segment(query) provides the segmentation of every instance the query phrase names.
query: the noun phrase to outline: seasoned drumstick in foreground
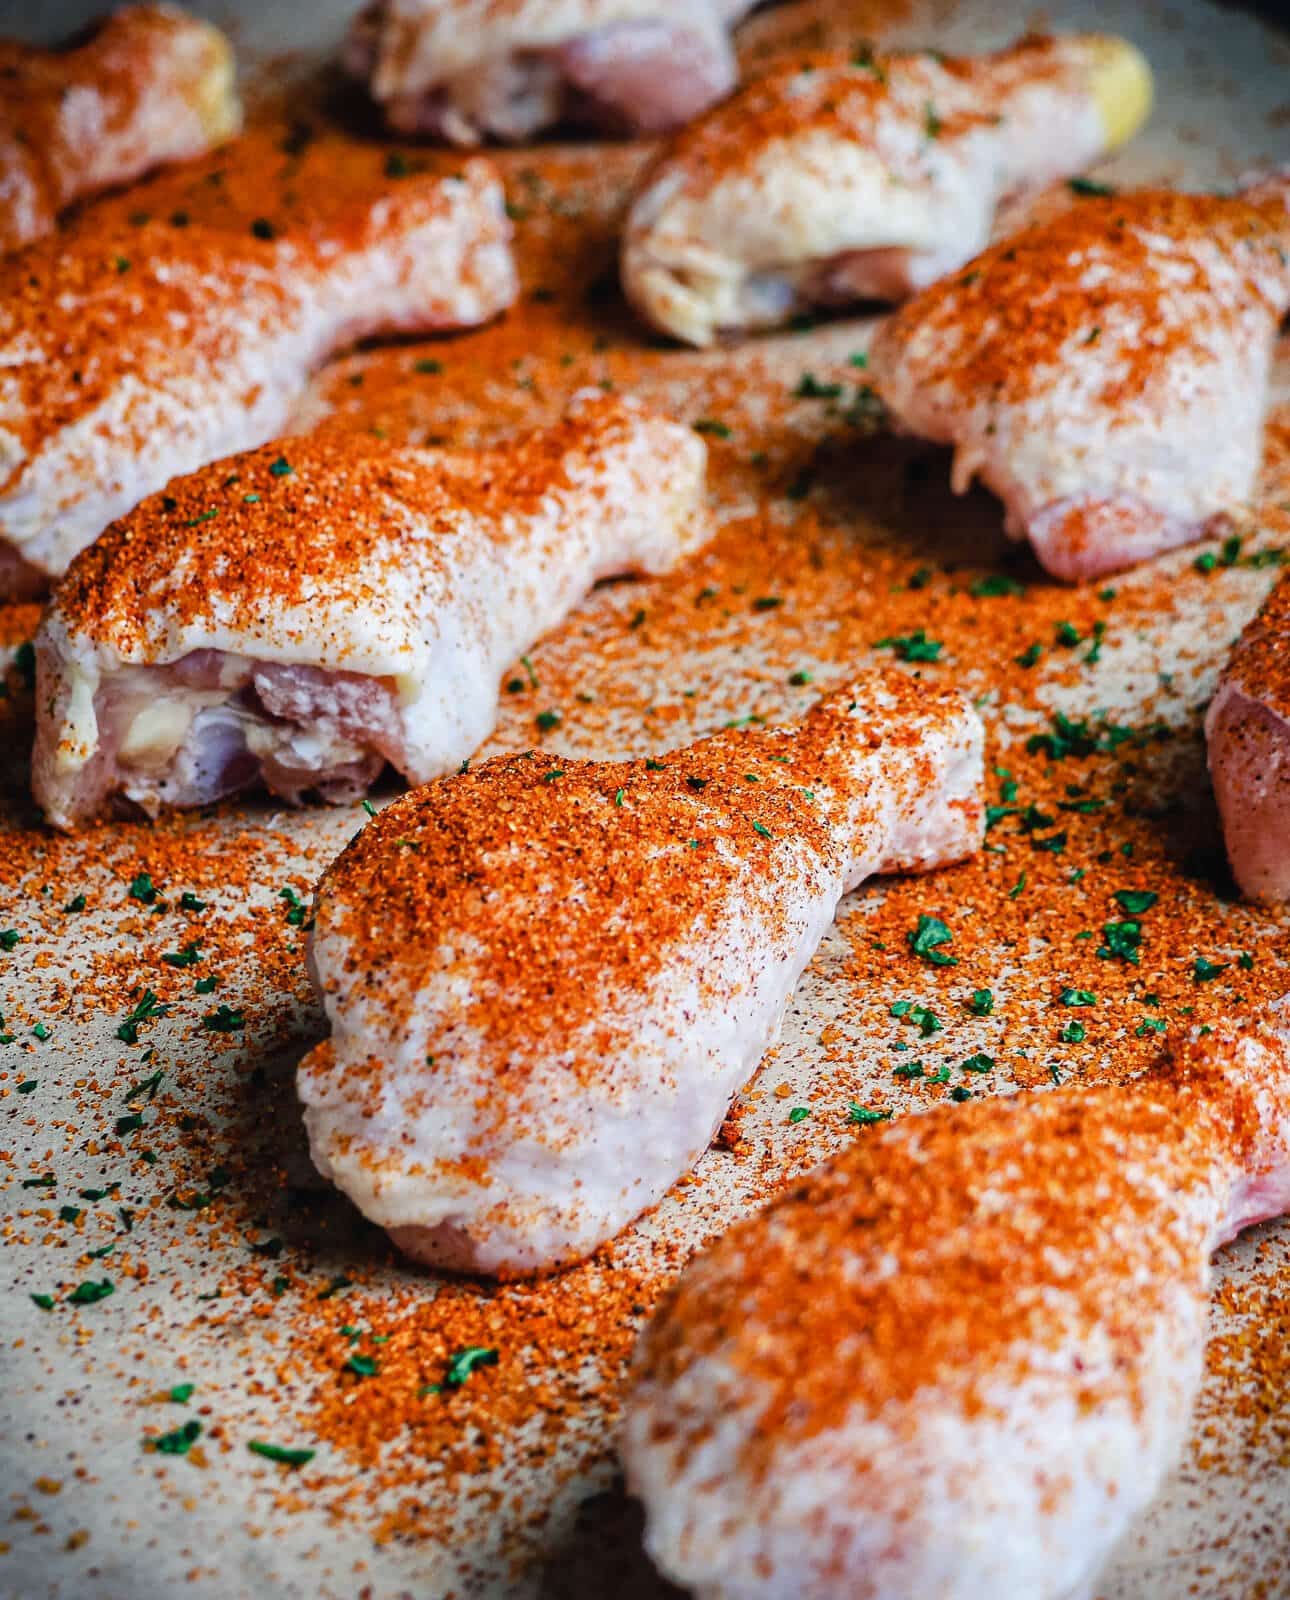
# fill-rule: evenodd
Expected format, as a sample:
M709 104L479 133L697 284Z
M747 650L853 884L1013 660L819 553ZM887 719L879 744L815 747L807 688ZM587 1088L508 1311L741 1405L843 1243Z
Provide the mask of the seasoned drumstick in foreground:
M309 961L333 1034L302 1062L298 1083L315 1164L412 1257L440 1266L486 1273L527 1273L583 1258L658 1200L704 1151L735 1096L777 1036L786 1004L845 893L874 872L925 870L970 856L982 839L982 726L965 698L896 673L866 676L827 696L798 727L721 733L660 757L623 763L580 761L536 751L495 759L400 799L366 827L320 881Z
M1129 43L1106 35L1029 38L992 56L949 58L930 51L875 57L866 51L792 56L678 135L646 173L629 212L622 252L623 289L653 325L695 345L710 345L720 332L772 327L811 307L903 298L957 267L988 243L996 205L1008 193L1079 171L1136 132L1150 107L1151 81L1147 63Z
M453 176L408 177L370 189L320 194L312 212L274 238L271 228L175 227L161 220L106 231L88 216L71 235L33 246L0 267L0 599L56 576L105 526L173 477L282 433L308 376L337 348L376 333L454 328L483 322L511 303L517 290L502 188L492 165L477 158Z
M1091 579L1203 537L1212 520L1252 495L1259 466L1271 360L1280 320L1290 307L1290 175L1289 171L1225 198L1152 190L1087 199L991 248L960 273L928 289L881 326L870 349L870 367L884 400L906 430L955 448L952 485L962 492L977 474L1004 502L1008 533L1029 540L1045 569L1064 580Z
M722 1240L687 1270L642 1340L621 1438L630 1486L646 1505L646 1545L663 1572L707 1600L922 1600L1085 1600L1111 1547L1178 1457L1202 1371L1210 1253L1245 1227L1290 1208L1290 1015L1278 1005L1261 1021L1192 1038L1167 1067L1134 1084L950 1105L872 1133Z
M612 133L658 133L681 125L729 92L738 78L728 30L750 8L751 0L375 0L358 15L345 44L346 69L365 82L392 127L405 133L432 135L458 145L472 146L487 138L519 143L556 124L575 121Z
M52 231L59 211L76 199L137 178L154 166L199 156L236 134L241 121L230 42L213 26L166 5L127 6L106 18L82 41L61 50L39 49L0 39L0 252L16 248Z
M1209 764L1231 869L1244 895L1269 903L1290 899L1290 576L1279 580L1256 617L1244 630L1221 676L1205 722Z
M293 439L214 464L145 502L79 558L57 590L37 636L37 729L32 788L49 821L71 828L117 795L145 810L200 805L260 782L290 801L313 789L335 801L360 796L388 762L415 783L456 767L494 727L499 674L602 578L624 572L664 572L705 538L704 447L690 430L598 393L575 402L562 423L490 451L432 451L393 447L350 434Z

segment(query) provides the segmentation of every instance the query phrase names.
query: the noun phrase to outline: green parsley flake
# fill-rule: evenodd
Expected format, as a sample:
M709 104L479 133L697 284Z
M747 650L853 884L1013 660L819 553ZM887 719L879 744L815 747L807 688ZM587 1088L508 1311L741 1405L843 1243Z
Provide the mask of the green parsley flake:
M112 1280L106 1278L97 1282L87 1280L78 1285L67 1298L71 1303L88 1305L95 1304L111 1296L115 1291L115 1285Z
M996 1063L992 1057L982 1052L977 1052L960 1063L963 1070L980 1074L986 1073L995 1069Z
M975 1015L982 1016L990 1015L994 1008L994 996L992 990L985 988L976 990L969 1001L969 1008Z
M144 1447L166 1455L184 1456L201 1436L203 1429L201 1422L195 1419L191 1419L172 1431L162 1435L145 1437L143 1441Z
M1024 593L1024 586L1011 577L1001 574L991 574L972 583L969 590L970 595L975 598L988 598L1012 596Z
M308 1448L289 1448L258 1440L250 1440L247 1447L250 1451L270 1461L296 1469L301 1468L309 1463L315 1456L315 1450Z
M479 1367L497 1365L499 1360L498 1348L480 1347L466 1347L453 1355L448 1364L441 1386L448 1389L460 1388Z
M1198 984L1211 981L1227 969L1230 963L1214 963L1201 956L1196 958L1193 967L1193 979Z
M937 947L952 942L953 935L944 922L939 919L920 914L916 928L907 934L907 941L913 951L931 964L939 966L949 966L958 964L958 959L943 952Z
M903 636L890 636L875 642L874 649L893 649L899 659L905 662L936 662L944 646L942 642L927 637L924 629L920 628L913 633Z
M1095 953L1102 959L1120 959L1136 966L1140 964L1141 925L1135 919L1104 923L1103 929L1104 943Z
M1138 916L1149 910L1156 904L1158 897L1156 891L1125 889L1115 891L1114 897L1123 909L1132 916Z
M797 1124L804 1120L810 1116L810 1108L803 1106L796 1106L790 1112L788 1118L789 1124Z
M829 400L839 398L843 392L843 384L833 382L820 382L811 371L805 371L792 392L793 398Z
M891 1110L874 1110L853 1102L848 1105L847 1125L870 1126L890 1119L892 1115Z
M226 1004L221 1004L216 1011L203 1015L202 1026L213 1032L230 1033L241 1031L245 1026L245 1018L242 1013L231 1008Z
M1075 988L1067 988L1062 991L1059 1002L1062 1006L1071 1007L1092 1007L1098 1004L1097 996L1094 992Z

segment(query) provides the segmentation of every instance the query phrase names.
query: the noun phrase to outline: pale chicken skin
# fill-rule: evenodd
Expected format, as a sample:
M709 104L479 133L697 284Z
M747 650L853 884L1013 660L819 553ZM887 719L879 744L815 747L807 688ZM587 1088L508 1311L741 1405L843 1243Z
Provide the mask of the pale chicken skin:
M1041 564L1055 577L1077 582L1122 569L1199 538L1253 493L1260 464L1271 361L1280 321L1290 308L1290 172L1259 180L1232 197L1187 195L1159 189L1090 197L1002 242L901 308L879 329L868 354L874 381L900 428L954 449L952 486L963 492L976 475L1003 500L1008 534L1029 540Z
M367 336L472 326L492 318L513 301L517 286L501 183L490 163L476 158L452 176L413 176L317 193L310 210L278 236L271 227L173 226L164 219L101 226L88 216L72 231L0 262L0 599L38 591L111 522L172 478L281 434L309 376L334 350Z
M75 200L133 180L157 165L194 158L232 138L242 122L231 44L218 29L169 5L128 6L107 17L86 37L61 50L40 49L0 39L0 253L20 247L54 230L59 213Z
M1247 897L1272 904L1290 899L1290 579L1280 578L1256 618L1246 627L1224 669L1206 717L1207 753L1228 857L1238 885Z
M1243 1228L1290 1209L1290 1017L1282 1005L1246 1025L1227 1024L1184 1045L1167 1066L1130 1085L951 1104L880 1130L858 1130L856 1145L726 1236L687 1270L641 1339L620 1439L629 1485L646 1506L646 1545L663 1573L705 1600L1091 1600L1098 1569L1180 1454L1203 1364L1211 1252Z
M799 726L724 732L654 758L619 763L576 760L537 750L495 759L399 799L363 830L321 879L308 960L333 1032L300 1066L298 1084L315 1165L412 1258L446 1268L486 1274L529 1274L586 1257L658 1200L704 1151L737 1093L777 1036L788 999L847 891L875 872L924 871L971 856L982 840L982 725L966 699L896 672L863 677L827 695Z
M564 421L489 451L418 451L348 434L303 436L216 463L145 502L78 559L56 591L38 632L33 792L51 824L70 829L115 801L153 814L165 806L197 806L260 783L293 803L313 791L332 801L358 798L389 763L413 783L455 768L493 730L500 673L605 576L666 571L706 538L705 449L692 431L598 392L575 401Z
M1151 74L1142 56L1124 40L1098 35L1029 38L994 55L954 58L927 51L876 56L868 51L792 56L677 135L646 172L631 203L620 256L623 289L644 318L663 331L699 347L722 334L778 326L802 311L866 300L901 300L956 268L988 244L996 206L1005 196L1082 170L1135 132L1151 106Z
M358 15L345 44L345 67L366 85L391 127L402 133L430 135L466 147L488 138L516 144L561 123L576 122L618 135L659 133L678 127L731 91L738 77L729 29L751 6L749 0L425 0L375 0Z

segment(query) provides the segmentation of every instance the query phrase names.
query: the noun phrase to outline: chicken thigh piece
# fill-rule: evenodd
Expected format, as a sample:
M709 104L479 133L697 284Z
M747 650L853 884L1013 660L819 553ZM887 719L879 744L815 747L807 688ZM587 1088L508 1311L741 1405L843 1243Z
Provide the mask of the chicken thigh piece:
M214 464L148 500L78 558L56 591L38 632L34 793L51 824L72 828L116 796L146 811L204 804L257 783L293 802L312 789L335 801L359 797L388 762L416 783L456 767L494 727L499 674L602 578L624 572L664 572L706 537L705 449L692 431L598 392L575 401L563 422L491 451L431 451L389 446L361 435L296 438Z
M1290 1209L1290 1015L1282 1002L1255 1022L1192 1038L1167 1067L1132 1085L998 1098L944 1107L857 1135L857 1142L690 1265L642 1338L620 1440L630 1486L646 1506L646 1545L662 1572L704 1600L1086 1600L1112 1546L1178 1458L1202 1372L1211 1252L1246 1226Z
M874 381L899 425L914 434L954 447L953 486L962 492L976 474L1003 500L1008 534L1029 541L1047 571L1071 582L1095 578L1203 537L1214 519L1250 496L1257 482L1272 356L1280 321L1290 306L1290 176L1290 169L1225 198L1153 190L1090 197L996 245L898 310L878 331L868 353Z
M1256 618L1245 628L1221 676L1205 722L1208 757L1229 862L1241 891L1252 899L1272 903L1290 900L1290 575L1280 578Z
M302 221L275 236L272 228L176 227L161 219L106 230L89 216L70 234L32 246L0 263L0 597L38 590L111 522L173 478L222 456L260 444L284 431L308 376L335 349L375 333L457 328L486 321L513 301L517 287L501 184L491 163L475 158L454 176L412 176L371 189L323 194Z
M738 78L728 31L754 0L374 0L357 17L343 49L346 70L366 83L391 127L406 134L426 134L468 147L488 138L518 143L562 122L579 122L617 135L659 133L681 125L731 91Z
M585 1257L662 1197L704 1151L734 1098L777 1036L788 999L847 891L875 872L926 870L968 857L982 840L983 730L966 699L896 672L862 677L829 695L796 727L720 733L656 759L594 763L529 750L444 779L397 801L361 832L320 881L309 961L333 1034L302 1062L297 1081L315 1164L411 1257L448 1269L511 1274L536 1272Z
M1144 58L1124 40L1098 35L1030 38L990 56L950 58L931 51L875 56L866 51L790 57L678 135L645 173L631 206L622 245L621 276L626 294L649 323L696 346L710 345L721 332L773 327L812 307L904 298L957 267L988 244L996 206L1003 195L1077 172L1129 137L1145 119L1151 100L1151 76Z
M0 39L0 254L53 231L58 213L74 200L135 179L157 165L197 157L235 135L241 123L232 47L217 28L168 5L127 6L104 19L92 32L62 50L39 49Z

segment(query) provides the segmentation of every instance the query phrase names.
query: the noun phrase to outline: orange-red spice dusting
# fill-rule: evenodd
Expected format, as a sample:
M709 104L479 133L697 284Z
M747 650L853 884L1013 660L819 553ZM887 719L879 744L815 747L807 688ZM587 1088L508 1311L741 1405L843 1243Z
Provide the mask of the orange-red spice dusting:
M635 1330L696 1243L867 1130L848 1124L848 1103L899 1113L968 1090L1124 1081L1151 1064L1182 1030L1264 1002L1286 989L1283 916L1233 899L1204 785L1199 715L1223 655L1273 576L1246 561L1290 544L1290 412L1273 419L1264 489L1232 564L1196 572L1187 553L1096 588L1060 589L1006 544L990 497L949 495L944 457L882 435L859 367L865 330L839 323L714 360L651 347L625 311L612 278L614 220L645 153L625 148L503 154L525 287L520 307L499 324L467 337L353 352L318 381L309 412L400 442L472 443L556 414L577 387L612 384L706 429L720 530L710 547L669 578L608 586L503 679L500 728L483 754L534 747L561 756L641 755L741 718L795 716L842 676L912 651L911 671L978 696L991 736L989 852L934 879L896 879L856 896L804 981L782 1043L735 1109L735 1148L714 1151L643 1226L571 1274L504 1288L439 1283L405 1265L310 1175L290 1082L295 1060L320 1027L301 962L309 886L366 816L359 808L282 815L260 800L150 826L124 823L65 840L40 831L23 788L30 715L20 695L0 703L6 749L0 858L0 924L22 940L0 956L0 1110L9 1293L54 1295L56 1323L24 1301L13 1348L39 1428L78 1421L32 1470L103 1491L100 1447L160 1431L158 1388L190 1379L209 1467L139 1449L140 1469L158 1519L241 1483L257 1524L327 1509L338 1524L431 1552L531 1554L560 1493L605 1472L624 1358ZM330 129L318 110L313 133L267 125L208 161L95 207L105 240L141 211L247 233L258 216L279 227L343 189L383 182L386 157L420 164L422 154L365 146ZM1274 1394L1285 1364L1259 1331L1247 1361L1220 1301L1213 1407L1232 1408L1267 1367ZM929 965L907 943L921 913L945 919L956 966ZM474 1344L500 1353L449 1394L419 1394ZM247 1456L249 1438L319 1450L299 1473ZM115 1037L148 988L171 1014L139 1022L137 1045ZM68 1305L71 1288L90 1277L118 1280L103 1305ZM81 1342L72 1373L47 1361L51 1327ZM49 1501L5 1536L16 1545L57 1522ZM0 612L13 643L30 636L31 610ZM353 1352L377 1363L371 1377L341 1370ZM1115 896L1126 891L1157 898L1133 914ZM146 871L158 900L128 893ZM197 942L193 966L165 962ZM826 394L797 394L808 371ZM340 1588L372 1581L345 1568ZM115 1131L137 1109L145 1127ZM184 910L185 890L211 909Z
M1146 189L1120 195L1090 196L996 244L973 260L969 271L949 275L919 297L908 313L896 311L886 335L898 350L908 329L918 328L921 348L935 350L935 335L951 328L963 337L947 342L943 363L932 356L924 369L925 381L951 384L958 394L978 401L983 396L1014 403L1053 381L1054 366L1077 336L1087 339L1109 314L1137 330L1130 346L1109 371L1099 397L1109 408L1127 407L1140 397L1170 353L1186 349L1197 362L1208 359L1185 310L1195 302L1177 293L1216 288L1204 251L1221 251L1246 275L1249 298L1257 302L1284 270L1287 229L1285 207L1279 198L1262 201ZM1243 309L1234 296L1216 294L1212 306L1216 338L1237 333ZM1156 239L1192 240L1201 248L1184 259L1161 256Z
M856 44L845 50L802 50L781 59L670 140L661 159L685 173L685 191L702 192L715 178L746 171L763 157L771 141L790 141L808 132L816 136L868 140L885 103L896 100L891 77L908 75L925 89L928 149L1006 117L1010 93L1046 84L1075 93L1085 89L1085 74L1052 37L1032 36L996 56L949 56L924 52L880 53ZM978 105L961 104L974 95L981 97Z

